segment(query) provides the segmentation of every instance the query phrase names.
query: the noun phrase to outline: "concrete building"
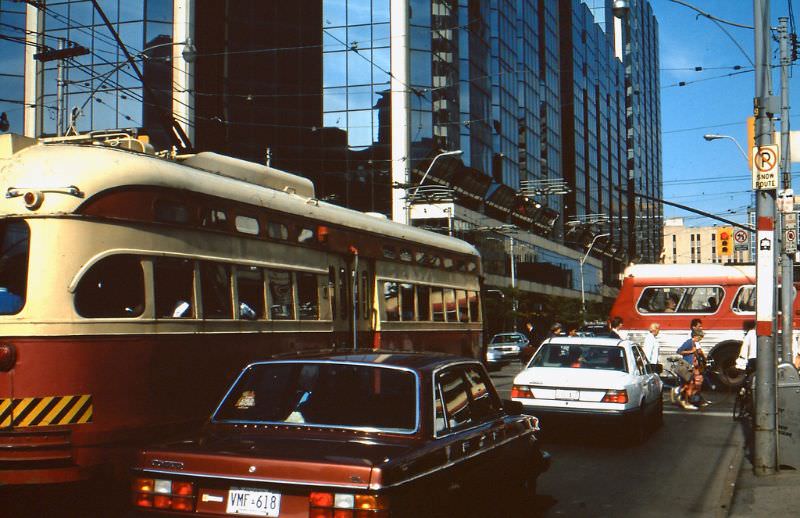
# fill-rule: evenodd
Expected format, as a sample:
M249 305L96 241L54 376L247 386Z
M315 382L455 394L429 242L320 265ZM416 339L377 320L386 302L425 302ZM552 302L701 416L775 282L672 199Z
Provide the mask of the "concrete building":
M663 264L705 263L750 263L753 259L751 248L752 237L750 232L741 231L747 235L747 240L737 245L733 234L737 229L722 225L698 227L685 227L683 218L670 218L665 221L663 239L664 243ZM721 231L726 232L729 236L731 249L729 254L725 254L720 250L718 235Z
M12 131L35 135L129 127L148 133L159 147L173 144L162 114L171 114L199 150L211 150L269 164L312 178L322 199L361 210L375 212L468 239L482 249L489 285L578 299L582 275L588 302L613 297L619 274L630 261L654 262L661 250L661 204L632 194L632 190L660 200L661 178L657 25L647 0L632 0L626 13L614 12L611 0L296 0L292 2L164 0L99 2L146 79L146 89L90 1L52 0L40 8L14 3L4 22L22 43L0 41L4 61L12 65L1 79L8 86L0 110L9 112ZM88 55L43 63L32 58L37 50L75 43L88 48Z

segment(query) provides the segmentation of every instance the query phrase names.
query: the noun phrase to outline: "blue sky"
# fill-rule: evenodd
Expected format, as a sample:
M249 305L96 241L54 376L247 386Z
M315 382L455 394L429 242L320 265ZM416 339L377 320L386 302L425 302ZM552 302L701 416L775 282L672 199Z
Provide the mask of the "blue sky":
M706 17L698 17L696 11L669 0L650 0L659 24L660 49L664 199L698 208L738 222L746 222L746 212L752 196L751 176L746 162L734 142L726 139L707 142L702 138L707 132L733 136L747 152L748 145L745 120L751 115L755 85L753 72L729 76L738 72L731 68L737 65L749 70L751 66L746 56L726 34L730 34L752 61L754 42L754 31L723 25L725 32ZM753 24L753 2L749 0L687 0L690 4L719 18L746 25ZM664 217L684 217L686 226L710 225L716 222L673 207L665 206ZM777 26L779 16L788 16L788 0L772 0L771 4L770 25ZM796 73L790 82L790 100L798 99L800 83ZM773 77L773 93L779 95L780 72L776 68ZM790 121L800 130L800 115L795 111ZM777 46L775 42L773 64L778 64ZM692 69L699 66L709 70L697 72ZM687 82L686 86L674 86L681 81ZM800 157L800 150L795 150L794 157ZM800 185L795 181L795 191L800 190Z

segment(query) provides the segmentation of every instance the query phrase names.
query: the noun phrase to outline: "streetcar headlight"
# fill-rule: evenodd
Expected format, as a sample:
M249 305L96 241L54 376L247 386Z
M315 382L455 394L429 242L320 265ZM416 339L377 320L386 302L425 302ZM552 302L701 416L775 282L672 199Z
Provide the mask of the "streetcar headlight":
M0 371L6 372L11 370L14 366L16 362L16 348L11 344L0 344Z
M42 204L44 199L44 194L40 191L27 191L23 196L23 200L27 209L31 210L35 210L39 208Z

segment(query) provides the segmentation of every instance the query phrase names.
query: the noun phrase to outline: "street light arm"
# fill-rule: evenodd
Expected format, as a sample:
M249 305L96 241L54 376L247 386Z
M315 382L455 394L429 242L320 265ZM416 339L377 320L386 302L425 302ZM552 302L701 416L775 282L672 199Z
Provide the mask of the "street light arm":
M702 137L707 141L711 141L721 139L728 139L734 142L737 147L741 153L750 168L750 160L748 155L743 148L739 143L734 137L728 135L712 134L706 134Z
M581 265L583 265L584 264L596 241L600 238L604 237L608 237L611 233L603 233L595 235L588 248L581 261Z
M460 155L464 152L461 150L450 151L441 153L435 156L432 160L422 177L419 183L415 188L413 195L409 195L407 199L407 204L410 204L410 200L415 199L418 190L425 180L432 169L434 164L440 157L445 156Z

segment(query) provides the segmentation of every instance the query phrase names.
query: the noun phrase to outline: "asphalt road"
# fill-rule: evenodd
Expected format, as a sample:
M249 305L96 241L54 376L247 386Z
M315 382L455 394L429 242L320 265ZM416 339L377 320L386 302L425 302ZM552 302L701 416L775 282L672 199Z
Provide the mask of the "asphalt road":
M643 444L636 446L627 445L618 430L599 428L585 423L541 422L543 448L552 453L552 468L539 479L538 498L529 516L608 517L725 516L726 492L733 466L731 462L736 449L736 434L741 433L731 418L733 392L719 391L705 394L713 403L702 411L686 411L665 401L664 425L652 433ZM506 367L492 376L502 397L508 398L513 378L520 368L516 365Z
M532 506L514 514L515 517L645 517L726 516L720 506L730 477L735 435L740 433L731 417L733 393L718 392L707 395L714 403L702 411L690 412L665 403L664 424L639 446L626 445L618 430L600 428L582 423L542 422L542 442L553 458L552 468L539 479L537 497ZM121 489L122 494L111 495L107 479L96 482L46 487L0 488L0 518L51 517L111 518L128 515L126 488ZM513 365L491 374L503 398L509 397L512 380L520 367ZM498 473L497 484L504 484L503 475Z

